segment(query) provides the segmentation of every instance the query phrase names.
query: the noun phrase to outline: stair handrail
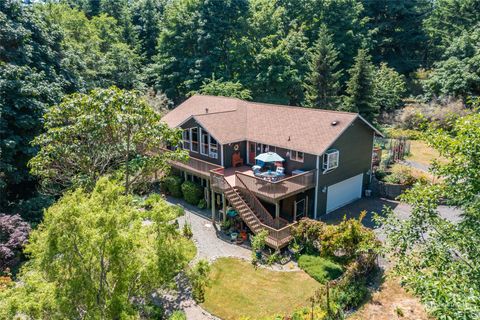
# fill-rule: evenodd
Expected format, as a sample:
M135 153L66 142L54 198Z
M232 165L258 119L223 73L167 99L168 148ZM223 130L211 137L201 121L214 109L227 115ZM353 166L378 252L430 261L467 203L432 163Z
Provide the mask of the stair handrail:
M255 209L259 209L258 215L259 213L265 220L266 224L274 228L275 228L275 220L273 217L263 205L255 195L246 185L237 173L236 171L235 174L236 181L240 181L240 182L244 189L246 189L249 196L248 199L253 201L252 205L254 210L253 210L256 215L257 213Z

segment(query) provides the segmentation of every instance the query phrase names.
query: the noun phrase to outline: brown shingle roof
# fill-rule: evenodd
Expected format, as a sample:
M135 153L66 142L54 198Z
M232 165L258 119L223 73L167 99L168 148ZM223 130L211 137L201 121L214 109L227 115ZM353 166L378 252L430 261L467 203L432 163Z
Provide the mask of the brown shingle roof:
M163 120L171 127L176 127L192 117L207 130L222 144L246 140L272 145L317 155L321 155L359 115L355 113L342 112L327 110L249 102L234 98L194 95L164 116Z

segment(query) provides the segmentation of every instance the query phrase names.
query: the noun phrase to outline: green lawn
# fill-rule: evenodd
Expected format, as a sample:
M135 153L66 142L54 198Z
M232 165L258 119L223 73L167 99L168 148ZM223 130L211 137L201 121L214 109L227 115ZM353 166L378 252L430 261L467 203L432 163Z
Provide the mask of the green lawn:
M326 283L327 281L335 279L342 275L343 271L341 265L322 257L310 255L301 255L298 261L299 267L320 283Z
M202 305L206 310L223 319L238 319L243 316L256 319L277 314L288 314L301 307L308 305L308 298L312 296L316 289L321 288L320 284L303 271L293 272L286 272L272 271L261 268L255 269L250 263L232 258L220 258L212 264L211 285L206 291L205 301Z

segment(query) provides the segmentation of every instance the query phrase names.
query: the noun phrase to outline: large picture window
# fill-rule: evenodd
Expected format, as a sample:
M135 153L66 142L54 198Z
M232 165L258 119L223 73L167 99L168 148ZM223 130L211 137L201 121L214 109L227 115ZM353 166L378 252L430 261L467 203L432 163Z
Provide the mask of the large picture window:
M185 149L186 149L190 150L191 146L191 140L190 129L184 129L182 133L183 147Z
M199 139L198 128L196 127L190 129L191 141L191 151L195 152L199 152Z
M200 135L201 139L200 144L200 152L203 156L204 155L208 156L209 150L209 133L205 131L200 128Z

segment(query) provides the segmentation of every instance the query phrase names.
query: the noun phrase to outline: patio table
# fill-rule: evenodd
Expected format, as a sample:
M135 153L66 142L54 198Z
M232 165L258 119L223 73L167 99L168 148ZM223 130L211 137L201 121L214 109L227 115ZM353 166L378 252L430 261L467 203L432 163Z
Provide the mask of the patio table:
M273 180L277 178L278 176L279 175L275 172L271 171L272 172L264 172L260 174L261 177L266 179L269 180Z

